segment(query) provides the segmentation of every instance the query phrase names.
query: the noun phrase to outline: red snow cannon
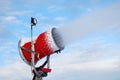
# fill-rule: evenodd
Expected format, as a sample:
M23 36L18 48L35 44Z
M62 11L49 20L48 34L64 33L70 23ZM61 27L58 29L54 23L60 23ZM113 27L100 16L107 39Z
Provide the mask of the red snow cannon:
M33 38L34 44L34 54L35 52L34 60L35 64L41 59L56 52L59 52L64 49L64 43L62 38L59 32L56 28L52 28L51 30L44 32L37 36L38 37ZM24 61L29 65L31 65L31 56L33 51L32 50L31 42L31 38L23 38L25 39L21 39L19 42L19 49L21 57L23 60Z

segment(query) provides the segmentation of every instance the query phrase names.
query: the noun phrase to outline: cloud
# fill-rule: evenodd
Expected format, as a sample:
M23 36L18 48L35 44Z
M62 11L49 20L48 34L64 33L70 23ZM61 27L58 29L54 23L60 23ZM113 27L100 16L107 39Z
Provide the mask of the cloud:
M20 24L22 22L18 19L17 18L16 16L0 16L1 20L0 19L1 23L0 23L4 28L5 26L11 24L9 25L14 24Z
M7 15L13 15L16 16L14 15L18 16L29 15L33 12L29 10L23 10L21 11L12 11L7 13Z
M16 17L12 16L8 16L3 18L5 19L4 20L7 22L16 21Z
M1 27L0 30L0 40L3 40L14 37L14 35L10 30L3 27Z
M68 48L64 48L66 49L61 52L63 53L55 54L51 57L51 58L50 62L52 71L53 72L49 73L48 77L44 78L44 80L51 79L58 79L58 80L64 77L63 80L65 79L69 79L70 78L70 80L79 79L87 80L91 79L95 80L102 77L102 78L102 80L108 79L109 77L106 77L106 76L111 75L110 77L113 79L109 79L112 80L116 79L116 77L120 78L119 75L113 75L119 73L120 69L120 54L119 56L120 51L118 47L120 45L118 44L109 43L111 44L98 43L97 45L97 43L93 45L94 44L89 44L85 46L83 43L83 45L79 45L82 43L78 43L78 44L72 46ZM13 58L13 63L11 64L7 64L0 67L1 69L0 79L8 80L21 80L32 79L31 71L30 67L23 62L22 59L18 58L15 61ZM38 65L42 63L42 60L40 60L38 64ZM86 75L90 78L88 79L84 79L86 78L85 74ZM93 76L97 76L96 78ZM13 43L9 44L12 45L12 44ZM73 77L70 77L71 75ZM15 77L10 77L13 76ZM91 76L93 77L90 77Z
M20 15L18 16L23 15L21 13L19 14L16 13L16 15L14 14L15 15L5 16L0 16L1 19L0 20L1 29L0 30L0 38L2 39L6 39L6 40L10 38L11 39L12 38L13 39L17 38L21 38L21 36L23 33L28 32L24 29L27 29L25 28L29 26L28 23L24 22L23 23L23 19L20 19L16 16ZM22 31L22 34L21 33Z
M50 12L55 13L53 12L61 11L65 8L64 7L59 5L50 5L52 6L48 6L47 10Z
M57 17L56 16L55 21L64 21L66 19L63 17Z
M52 72L48 77L48 79L57 79L62 78L66 80L67 79L73 80L75 79L80 80L78 79L87 80L100 80L98 79L102 77L102 80L104 80L109 79L109 77L107 76L111 75L110 80L113 80L117 78L119 79L120 78L119 75L115 75L119 73L120 73L120 64L119 66L120 60L120 56L119 54L120 52L118 48L119 44L115 44L113 43L107 44L101 43L94 45L92 44L84 46L86 45L82 44L84 45L79 45L82 43L78 43L80 44L74 45L73 47L65 48L68 49L59 54L53 56L57 56L51 58L51 64ZM88 76L87 78L85 77Z
M92 4L96 4L95 5L101 2L101 0L90 0L91 5Z
M0 11L1 9L0 13L2 14L6 13L10 10L11 10L12 5L11 1L7 0L4 0L0 1L1 6L0 4Z
M73 21L69 24L59 28L60 31L63 36L63 38L66 44L68 44L72 42L73 41L88 35L96 32L101 30L102 31L106 30L104 29L109 29L111 27L115 27L116 25L120 25L120 14L119 16L120 12L119 7L120 7L119 5L120 3L114 3L116 4L112 4L105 8L99 9L95 9L97 10L92 11L89 13L79 17Z
M57 62L61 62L56 64L57 65L60 67L62 67L59 65L65 64L63 65L70 64L83 64L95 62L99 64L99 62L102 63L100 62L104 62L104 61L109 63L110 60L111 63L115 62L120 61L119 58L120 57L119 52L120 52L118 48L119 46L119 44L110 43L108 44L103 43L89 44L85 46L84 43L82 46L81 42L79 43L77 44L79 45L75 45L72 47L71 47L65 49L68 50L58 55L55 56L57 57L52 59L55 59L53 63ZM63 60L65 61L60 61ZM92 65L95 66L97 65ZM117 65L119 65L118 63Z
M4 66L0 66L1 70L0 77L0 79L9 80L7 79L12 80L22 80L31 79L31 75L32 76L30 72L30 67L25 65L26 64L21 63L21 61L14 61L14 63L9 65Z
M91 70L104 71L105 71L109 70L107 71L116 69L120 66L118 66L119 60L110 60L106 61L106 60L101 61L103 60L99 61L87 62L84 63L78 64L71 64L71 67L70 65L69 69L76 70L77 72L77 70L81 71L82 70L89 70L87 71ZM67 67L67 69L68 69L68 68Z

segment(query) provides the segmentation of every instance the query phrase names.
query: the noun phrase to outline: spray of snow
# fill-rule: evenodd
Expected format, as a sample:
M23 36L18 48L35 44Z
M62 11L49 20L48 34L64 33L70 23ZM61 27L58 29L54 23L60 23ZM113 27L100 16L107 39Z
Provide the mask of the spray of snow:
M87 35L94 32L99 30L103 30L109 27L112 27L120 24L120 3L115 3L117 4L110 5L106 7L101 9L97 9L90 12L89 13L82 16L74 20L69 24L65 26L61 26L59 29L59 30L61 33L65 42L65 44L67 44L73 42L74 40L78 40L77 39Z

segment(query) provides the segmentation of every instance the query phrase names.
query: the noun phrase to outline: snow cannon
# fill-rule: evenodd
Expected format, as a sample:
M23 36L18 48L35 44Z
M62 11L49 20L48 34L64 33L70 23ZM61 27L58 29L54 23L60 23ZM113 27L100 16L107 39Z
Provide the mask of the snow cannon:
M41 59L45 57L53 54L57 52L59 52L64 49L64 42L59 32L56 28L52 28L51 30L44 32L37 36L38 37L33 38L34 46L34 51L32 50L31 39L32 38L25 38L20 40L18 45L19 47L20 54L22 59L23 59L23 61L29 65L31 65L31 60L32 52L36 53L35 54L34 59L35 64Z

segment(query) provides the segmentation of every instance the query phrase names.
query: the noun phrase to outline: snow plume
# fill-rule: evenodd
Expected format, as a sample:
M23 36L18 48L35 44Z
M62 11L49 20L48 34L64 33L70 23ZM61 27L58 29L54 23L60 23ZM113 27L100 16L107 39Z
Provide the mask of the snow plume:
M69 24L65 26L60 27L59 30L61 33L65 42L65 44L68 44L82 37L97 31L100 30L109 29L107 28L114 27L120 25L120 3L115 3L117 4L110 5L101 9L96 9L78 18L74 20Z

